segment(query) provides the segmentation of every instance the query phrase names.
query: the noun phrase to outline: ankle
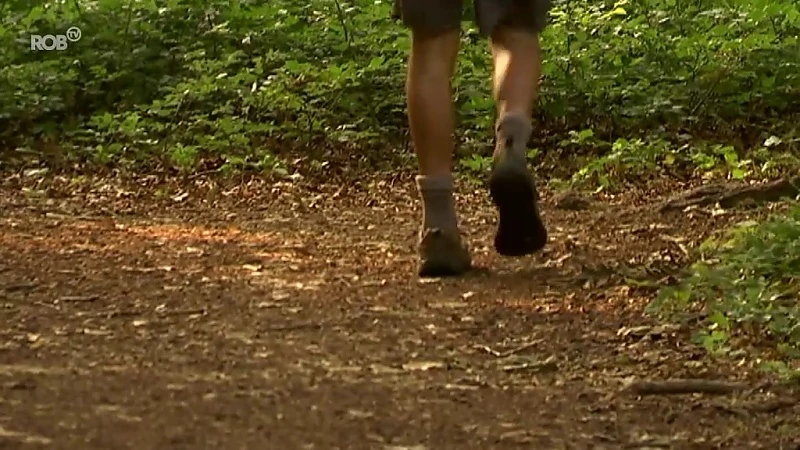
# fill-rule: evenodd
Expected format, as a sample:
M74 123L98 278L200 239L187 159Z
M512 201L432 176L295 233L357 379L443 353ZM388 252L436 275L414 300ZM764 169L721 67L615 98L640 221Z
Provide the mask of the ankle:
M459 230L455 205L455 201L453 193L454 189L454 181L451 173L436 176L424 175L416 176L416 182L423 204L423 226L427 229L436 228L452 232Z
M530 120L527 116L516 113L506 113L497 120L495 128L496 144L495 156L499 156L500 152L505 156L511 156L516 159L525 160L527 155L527 143L532 133L532 128Z
M454 179L451 172L441 173L418 175L415 179L417 187L420 192L427 191L448 191L452 192L454 189Z

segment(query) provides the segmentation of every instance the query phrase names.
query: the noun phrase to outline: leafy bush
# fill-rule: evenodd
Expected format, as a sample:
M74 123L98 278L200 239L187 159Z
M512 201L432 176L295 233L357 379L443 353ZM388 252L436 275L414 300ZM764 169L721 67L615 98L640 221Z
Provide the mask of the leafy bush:
M202 165L286 169L282 159L295 148L319 160L335 151L383 162L400 153L395 149L408 145L403 91L408 33L390 18L391 2L370 0L237 2L185 0L29 1L13 0L0 4L0 147L7 157L33 151L72 161L131 166L159 164L190 171ZM556 147L569 131L591 129L605 142L640 138L669 129L730 140L740 147L762 141L769 135L786 136L795 131L798 101L800 6L793 0L732 0L692 1L656 0L602 1L555 1L544 42L543 89L536 118L539 147ZM462 56L454 85L461 121L462 154L488 152L494 112L489 89L490 63L485 44L470 23L464 32ZM82 38L64 51L30 52L29 34L62 34L70 25L82 28Z
M796 153L800 139L795 139L785 144L785 150L774 151L777 142L784 142L772 135L759 145L753 145L745 158L741 157L733 145L716 144L708 141L682 142L680 138L674 143L657 136L630 139L619 138L612 144L595 138L591 129L579 133L570 130L570 139L563 141L559 146L580 145L590 145L598 147L610 147L609 151L601 156L584 158L581 166L571 177L571 184L581 186L598 185L600 189L616 189L624 182L633 182L666 174L685 173L711 178L727 178L737 180L752 178L774 177L800 167L800 160Z
M785 215L778 215L762 223L745 222L729 232L721 239L708 241L701 247L702 259L692 266L690 272L679 285L662 289L659 299L651 305L651 311L678 317L689 311L701 312L704 319L704 329L698 336L699 342L712 352L730 352L755 342L772 344L771 356L788 361L800 361L800 207L796 206Z

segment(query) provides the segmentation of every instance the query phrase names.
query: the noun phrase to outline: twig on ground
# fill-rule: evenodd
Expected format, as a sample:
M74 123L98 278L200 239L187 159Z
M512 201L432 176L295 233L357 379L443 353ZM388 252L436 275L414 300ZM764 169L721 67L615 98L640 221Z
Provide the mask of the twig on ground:
M719 203L721 207L729 208L735 206L745 200L749 199L759 202L765 202L774 201L783 197L792 197L800 194L800 177L793 177L756 185L746 185L738 183L726 183L706 185L685 192L659 206L659 212L665 212L675 210L680 210L693 205L702 206Z
M89 313L85 312L80 312L74 315L78 317L89 317L109 319L142 315L144 313L140 311L126 310L115 310L113 311L105 311Z
M272 332L288 331L292 331L304 329L318 329L322 328L323 324L317 323L308 322L306 323L293 324L272 326L264 328L260 328L259 331Z
M60 311L58 307L52 304L38 301L35 301L31 303L38 306L41 306L53 309L57 311Z
M514 364L503 366L502 370L506 372L512 372L528 370L542 372L554 372L559 370L559 366L555 357L552 355L543 361L535 362L529 362L518 364Z
M58 298L57 302L71 302L75 303L80 302L92 302L97 300L101 297L98 295L86 295L82 296L63 296Z
M773 413L783 409L793 407L800 404L800 400L796 397L787 399L783 398L779 399L774 399L763 402L752 402L745 406L747 411L759 413Z
M496 357L500 358L504 358L519 353L537 345L543 341L543 339L539 339L523 344L517 347L507 351L502 352L495 350L488 346L484 345L476 345L473 347L482 350Z
M78 313L77 316L85 316L103 318L109 319L127 317L147 315L149 311L131 310L117 310L113 311L108 311L89 313ZM156 315L163 318L164 317L201 314L206 314L206 309L202 308L196 308L198 309L174 310L164 310L156 311Z
M58 213L46 212L44 217L59 220L72 220L95 221L101 221L106 219L110 219L111 217L100 216L78 215L71 215Z
M537 345L543 341L543 339L537 339L539 340L532 341L519 346L513 349L501 353L500 356L502 358L510 356L521 352L531 348Z
M21 283L17 283L4 286L1 289L7 293L9 293L26 290L34 290L39 286L39 282L25 282Z
M671 236L665 234L661 234L660 237L664 240L671 243L675 244L682 253L687 257L691 257L690 253L686 246L682 243L681 239Z
M191 175L187 177L188 180L192 180L209 175L215 174L221 172L222 168L215 168L217 169L212 169L198 172Z
M643 380L639 380L632 382L623 388L622 393L626 393L634 395L673 395L699 393L705 394L718 395L728 394L747 389L749 385L742 383L717 380L695 379L674 379L672 380L653 381Z
M163 317L170 316L189 315L202 314L206 314L206 308L195 308L197 309L175 310L167 310L157 311L157 315Z
M501 352L495 350L488 346L484 345L474 345L473 347L477 349L481 350L492 355L496 357L500 357L501 356Z
M764 413L769 414L777 412L783 409L794 407L800 404L800 398L794 396L789 398L775 398L763 400L757 400L748 402L744 404L735 405L723 404L714 404L713 407L718 409L735 415L744 416L754 413Z

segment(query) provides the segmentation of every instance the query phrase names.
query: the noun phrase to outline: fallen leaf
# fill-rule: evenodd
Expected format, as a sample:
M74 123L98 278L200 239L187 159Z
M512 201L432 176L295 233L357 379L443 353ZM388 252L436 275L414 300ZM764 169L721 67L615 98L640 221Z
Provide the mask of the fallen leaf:
M360 419L370 418L374 416L374 413L366 411L362 411L351 409L347 411L348 416L355 418Z
M511 441L515 443L527 443L531 442L533 438L527 430L515 430L502 433L499 437L500 440L507 441Z
M621 337L626 337L630 336L638 338L644 337L646 335L652 330L652 327L644 325L646 326L621 327L617 332L617 335Z
M82 329L83 334L93 336L104 336L113 334L109 331L103 330L97 330L86 328Z
M374 364L369 367L370 371L376 374L396 374L402 372L402 370L395 368L378 364Z
M441 369L446 367L445 363L438 361L416 361L403 364L402 369L409 371L426 371L434 369Z
M30 177L30 178L39 176L48 173L49 169L45 168L35 168L33 169L29 169L24 171L23 174L25 177Z
M8 438L16 440L21 442L25 444L32 444L47 445L53 442L52 440L46 437L19 432L7 429L0 426L0 438Z
M290 297L290 293L283 291L276 291L272 293L272 298L277 301L284 300Z
M481 387L476 385L456 384L446 384L444 389L453 390L468 391L477 390Z
M556 267L562 265L565 261L571 257L572 257L572 253L569 253L569 252L554 260L550 259L545 262L544 266L547 267Z
M430 304L430 308L445 309L451 309L464 308L470 306L470 304L465 302L441 302L435 303Z

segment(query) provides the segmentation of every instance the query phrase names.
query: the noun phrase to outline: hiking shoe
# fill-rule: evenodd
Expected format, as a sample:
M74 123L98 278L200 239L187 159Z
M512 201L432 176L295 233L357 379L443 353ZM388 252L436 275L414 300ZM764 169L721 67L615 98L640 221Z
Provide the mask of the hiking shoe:
M423 230L418 249L420 258L419 277L440 277L461 275L471 269L471 257L468 249L457 232L449 232L436 228Z
M498 127L498 141L489 182L490 195L499 213L499 221L494 243L496 251L503 256L517 257L531 254L542 249L547 241L547 232L540 215L538 205L538 194L533 177L528 169L526 158L527 138L530 133L520 132L514 133L513 123L507 125L510 130L504 131L502 122ZM521 120L514 117L507 120ZM522 129L521 125L516 124L518 129Z

